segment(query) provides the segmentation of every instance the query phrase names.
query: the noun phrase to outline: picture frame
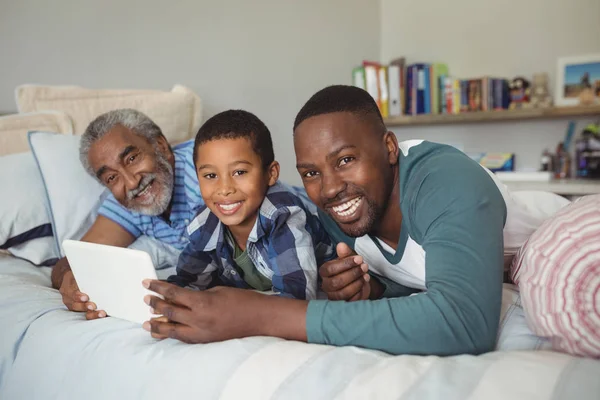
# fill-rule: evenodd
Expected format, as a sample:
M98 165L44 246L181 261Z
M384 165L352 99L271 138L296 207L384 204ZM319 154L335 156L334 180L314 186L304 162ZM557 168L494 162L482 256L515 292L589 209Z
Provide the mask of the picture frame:
M579 95L585 86L593 89L597 102L600 97L600 54L589 54L589 55L562 57L558 59L555 92L555 105L560 106L576 106L580 104Z

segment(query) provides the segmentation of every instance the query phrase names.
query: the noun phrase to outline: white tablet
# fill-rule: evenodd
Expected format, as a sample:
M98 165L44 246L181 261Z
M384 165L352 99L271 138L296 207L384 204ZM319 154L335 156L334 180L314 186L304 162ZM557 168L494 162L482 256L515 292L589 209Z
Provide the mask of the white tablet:
M110 316L138 323L142 323L158 315L151 314L149 306L144 303L143 299L145 295L150 294L161 297L143 287L141 282L145 279L158 279L150 255L143 251L71 240L64 240L63 247L67 258L80 290L89 296L90 301L95 303L98 310L103 310Z

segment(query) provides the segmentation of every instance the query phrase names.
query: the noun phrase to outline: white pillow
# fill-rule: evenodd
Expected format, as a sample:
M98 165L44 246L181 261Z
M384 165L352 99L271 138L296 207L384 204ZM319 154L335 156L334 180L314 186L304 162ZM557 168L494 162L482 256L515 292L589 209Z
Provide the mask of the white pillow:
M102 113L119 108L133 108L146 114L159 126L165 136L172 145L183 142L195 136L201 124L202 118L202 103L200 98L190 89L181 85L175 85L171 91L119 89L92 89L74 86L22 85L16 88L16 96L17 106L20 113L48 110L54 110L64 112L71 119L74 134L82 134L92 120Z
M51 220L46 208L46 197L43 183L31 153L22 153L0 157L0 184L3 189L3 193L0 197L0 249L7 250L13 255L28 260L37 265L53 265L58 256L52 235Z
M68 239L79 240L84 235L95 220L97 209L108 193L103 186L86 172L79 160L79 150L80 136L68 136L44 132L29 132L29 138L31 149L36 159L46 190L54 235L56 252L63 258L62 240Z
M62 112L58 111L47 111L45 112L38 112L15 114L0 117L0 156L5 155L23 152L29 152L29 146L27 136L28 132L33 130L48 131L72 135L72 124L69 116Z

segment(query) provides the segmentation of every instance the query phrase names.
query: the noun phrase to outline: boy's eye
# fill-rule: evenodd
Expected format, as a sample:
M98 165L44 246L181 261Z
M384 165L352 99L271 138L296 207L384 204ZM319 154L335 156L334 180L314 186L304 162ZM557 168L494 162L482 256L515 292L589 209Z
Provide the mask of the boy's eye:
M338 166L342 166L347 164L355 159L355 158L350 156L346 156L346 157L341 158L338 164Z
M303 174L303 177L307 178L311 178L317 175L319 173L315 171L308 171Z
M235 172L234 170L233 176L238 176L243 175L247 173L247 171L243 170L236 170Z
M205 173L204 178L209 179L214 179L216 178L216 174L212 173L208 173L210 174L206 174Z

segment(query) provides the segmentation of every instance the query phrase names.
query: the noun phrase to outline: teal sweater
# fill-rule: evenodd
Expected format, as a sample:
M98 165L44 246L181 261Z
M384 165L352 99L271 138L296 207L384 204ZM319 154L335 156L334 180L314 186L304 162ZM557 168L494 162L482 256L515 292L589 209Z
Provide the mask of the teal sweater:
M409 235L425 250L426 292L408 297L415 291L377 275L385 287L384 299L352 302L318 300L309 302L306 320L308 342L341 346L350 345L380 350L393 354L446 355L469 353L476 354L494 350L500 315L503 261L503 229L506 218L506 206L500 192L491 178L479 165L463 153L449 146L423 142L399 157L400 205L403 216L401 242ZM354 239L344 235L331 218L321 213L323 222L331 237L338 242L343 241L353 247ZM404 244L400 242L396 251L403 252Z

